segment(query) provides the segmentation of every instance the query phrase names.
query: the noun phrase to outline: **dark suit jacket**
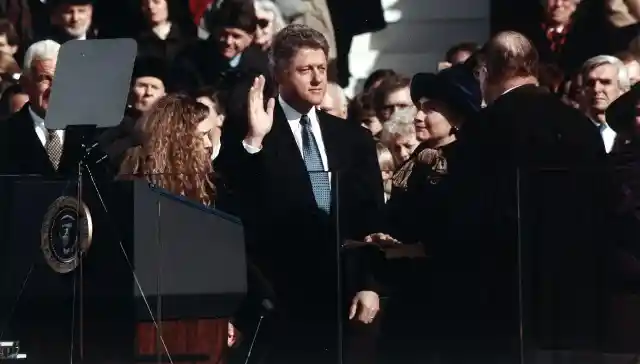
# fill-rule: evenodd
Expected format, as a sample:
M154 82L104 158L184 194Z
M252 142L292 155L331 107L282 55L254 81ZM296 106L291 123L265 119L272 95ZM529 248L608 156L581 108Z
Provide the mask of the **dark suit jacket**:
M446 325L453 328L454 337L462 332L483 336L491 332L510 343L508 347L518 348L519 306L524 309L526 340L533 340L537 348L572 349L592 349L599 344L601 306L603 295L603 269L611 235L607 227L608 187L606 180L606 156L601 138L588 119L577 111L563 104L553 95L534 85L525 85L508 92L482 111L478 119L471 121L461 129L457 158L450 163L450 182L454 184L449 206L449 240L445 246L450 250L440 259L434 256L434 263L450 273L442 283L447 301L443 303L453 319ZM521 307L518 292L522 283L523 303Z
M229 186L236 196L240 196L241 216L246 227L249 253L273 284L278 299L291 302L303 298L302 292L319 292L331 301L335 290L336 251L338 246L337 237L359 239L381 229L380 212L384 204L381 178L372 138L361 127L319 111L318 116L332 177L332 211L329 217L318 210L307 171L295 140L281 108L277 107L276 115L271 132L264 139L262 150L254 155L247 153L241 142L242 136L236 133L223 133L222 151L216 161L216 170L226 176ZM364 269L352 275L349 284L354 290L374 288L372 277Z
M232 68L227 60L220 54L217 44L211 40L203 40L193 43L177 56L173 65L169 83L171 89L192 91L205 86L213 87L217 90L223 92L227 118L232 121L238 118L242 118L246 112L247 100L246 96L255 78L260 75L264 75L267 79L265 94L269 96L273 95L273 84L270 77L268 55L257 46L250 46L243 53L237 66Z
M169 33L165 39L160 39L152 30L148 29L143 30L137 35L136 40L138 43L138 57L149 57L158 58L170 62L187 47L197 39L195 29L191 32L182 28L180 25L176 24L171 26Z
M49 160L47 153L35 131L34 122L29 112L28 103L19 111L6 120L0 122L0 174L31 175L38 175L55 178L63 177L67 178L74 177L77 172L77 164L83 156L82 142L88 143L92 142L101 129L95 129L88 136L84 130L66 130L63 142L63 152L57 172Z

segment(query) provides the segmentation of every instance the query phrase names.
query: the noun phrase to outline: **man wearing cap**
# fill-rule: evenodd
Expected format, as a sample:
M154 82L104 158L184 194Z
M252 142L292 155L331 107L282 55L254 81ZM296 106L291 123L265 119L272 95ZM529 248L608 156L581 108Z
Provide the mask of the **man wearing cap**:
M97 34L96 29L91 25L93 24L94 0L48 0L47 3L50 12L51 30L46 38L54 40L61 44L71 40L80 40L96 38Z
M162 59L149 57L137 59L133 71L129 106L127 110L127 115L136 119L144 112L151 108L157 100L166 94L166 80L168 73L168 67Z
M227 112L229 117L240 116L246 119L246 96L256 76L269 74L268 57L260 48L252 44L258 21L252 1L240 0L226 0L210 15L208 28L212 31L211 36L206 40L200 41L177 58L176 66L181 68L180 72L188 70L192 70L187 76L176 77L177 87L194 91L204 86L209 86L228 93L229 102Z

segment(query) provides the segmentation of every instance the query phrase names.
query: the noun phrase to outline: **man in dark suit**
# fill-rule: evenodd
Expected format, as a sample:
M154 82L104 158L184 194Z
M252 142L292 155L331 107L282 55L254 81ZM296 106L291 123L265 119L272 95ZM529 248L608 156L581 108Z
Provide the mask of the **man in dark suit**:
M225 0L210 16L207 23L211 33L210 38L195 43L189 47L177 57L172 70L171 84L177 89L195 91L204 86L212 87L227 94L228 103L226 107L227 117L233 118L246 112L246 94L251 86L253 79L262 73L270 81L268 66L269 62L267 54L258 46L253 43L254 34L258 24L255 7L252 1L242 0Z
M588 119L537 85L538 54L531 42L520 33L503 31L491 39L482 50L485 65L478 72L487 105L476 119L464 124L459 133L459 151L450 166L453 193L444 212L448 212L448 238L441 259L433 260L443 279L438 281L433 297L440 299L441 335L449 363L464 363L479 358L489 362L504 363L520 363L521 355L542 350L600 351L602 302L604 293L603 268L612 232L607 228L608 190L606 179L606 156L600 137Z
M263 99L265 80L262 76L256 79L249 93L248 127L239 127L240 133L231 129L239 120L226 120L221 153L216 162L217 170L228 178L230 187L242 200L242 218L246 228L249 255L273 286L277 314L276 331L271 337L275 339L268 360L275 363L328 363L337 361L338 315L346 315L346 310L338 309L337 284L345 278L345 300L351 304L349 317L368 324L374 319L379 308L377 289L366 259L357 259L361 264L341 277L336 275L339 264L337 253L342 239L374 240L385 237L375 233L381 229L379 213L383 205L383 189L373 141L366 130L318 110L326 91L328 44L322 33L301 25L291 25L277 34L272 47L276 80L279 85L278 100L270 99L265 110Z
M48 0L47 4L51 20L51 29L46 35L46 39L52 39L62 44L71 40L76 40L93 39L97 38L97 30L93 25L94 4L95 0Z
M599 1L563 0L542 0L524 3L525 8L517 8L509 7L517 14L511 14L508 23L496 30L504 30L513 29L523 33L532 41L539 53L541 63L558 65L567 77L578 71L582 63L589 58L599 54L606 54L609 49L607 43L603 12L598 6L602 6ZM527 8L529 6L535 7L535 9Z
M23 174L40 175L48 177L65 177L74 176L77 171L77 164L83 155L82 144L92 142L95 135L87 135L87 131L79 130L52 130L47 128L44 120L48 106L52 82L56 67L56 61L60 48L59 44L51 40L44 40L33 44L25 53L24 72L20 81L30 100L22 109L0 124L0 174Z

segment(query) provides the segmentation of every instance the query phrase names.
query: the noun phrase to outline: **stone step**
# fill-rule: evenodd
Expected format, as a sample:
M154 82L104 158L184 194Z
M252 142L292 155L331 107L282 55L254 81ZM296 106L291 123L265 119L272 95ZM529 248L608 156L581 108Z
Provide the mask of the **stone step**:
M379 53L375 51L365 53L351 53L350 60L350 69L352 74L352 78L349 85L345 90L346 94L350 97L361 91L364 81L369 74L376 69L389 68L406 75L410 77L414 74L420 72L435 72L437 69L437 64L441 61L443 56L442 52L401 53Z
M368 49L389 53L404 53L413 51L434 50L445 50L456 43L469 41L480 43L485 41L489 33L489 20L484 18L476 19L442 19L423 22L402 20L396 23L390 24L384 30L371 34L368 40Z
M483 18L488 19L490 12L490 1L482 0L402 0L393 0L389 1L383 1L383 7L385 10L385 18L389 21L395 21L398 13L400 16L401 21L422 21L444 19L462 19Z
M351 82L346 91L349 96L360 90L362 82L372 71L382 68L390 68L410 76L418 72L435 72L447 49L459 42L484 42L489 34L490 0L382 0L385 16L388 23L387 28L379 32L360 35L353 39L350 57Z
M372 71L382 68L391 68L401 73L409 75L418 72L435 72L437 68L437 64L442 61L443 56L442 52L433 51L427 51L412 53L383 53L372 51L367 53L352 53L350 59L350 69L353 77L360 78L366 78Z

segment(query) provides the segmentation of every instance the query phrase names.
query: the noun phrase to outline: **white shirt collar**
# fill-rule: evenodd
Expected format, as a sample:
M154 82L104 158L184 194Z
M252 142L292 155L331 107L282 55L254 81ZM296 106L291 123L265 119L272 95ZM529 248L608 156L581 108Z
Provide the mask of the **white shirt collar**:
M240 53L229 60L229 64L231 68L234 68L238 66L240 62L242 57L242 53Z
M302 114L294 109L279 96L278 95L278 100L288 122L290 128L293 134L293 136L300 150L301 156L303 157L302 127L300 121ZM328 170L328 159L319 121L316 107L311 107L306 115L309 117L310 127L318 147L324 168Z
M590 119L593 124L597 127L601 135L605 148L605 150L608 154L612 150L617 134L606 122L602 123L597 122L592 119Z
M278 100L282 108L286 118L290 122L299 122L302 116L302 114L289 105L279 94ZM306 114L312 122L317 120L316 109L317 108L313 107Z
M214 161L218 156L220 152L221 148L221 143L219 143L213 146L211 160Z
M45 124L44 119L35 113L31 107L32 106L28 106L28 110L31 117L33 121L35 126L41 128L45 128Z
M522 87L520 86L524 86L524 84L522 85L518 85L510 88L504 91L501 95L501 96L506 94L512 91L517 88Z

